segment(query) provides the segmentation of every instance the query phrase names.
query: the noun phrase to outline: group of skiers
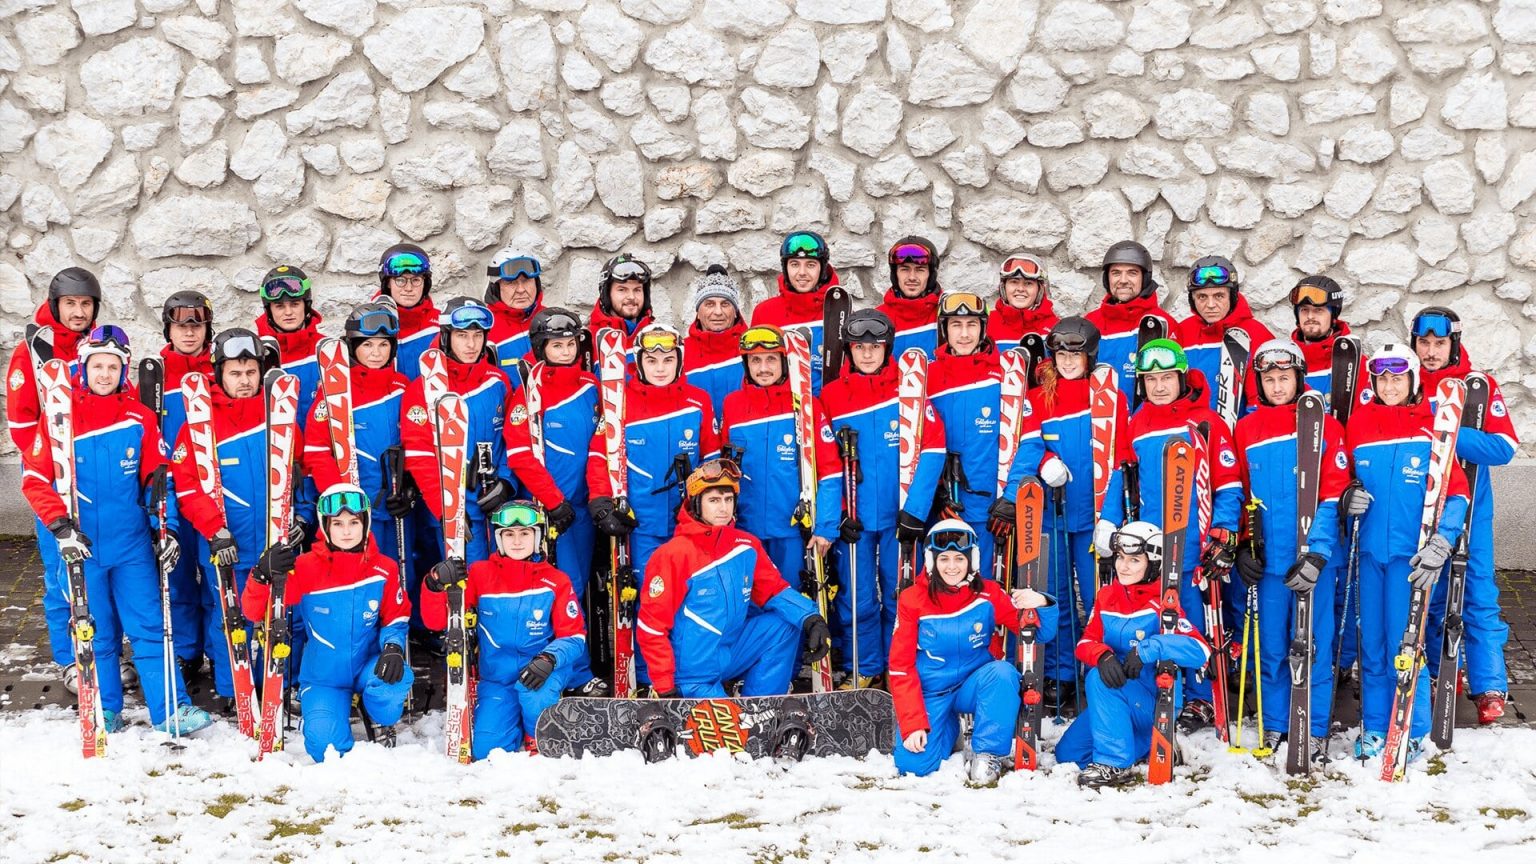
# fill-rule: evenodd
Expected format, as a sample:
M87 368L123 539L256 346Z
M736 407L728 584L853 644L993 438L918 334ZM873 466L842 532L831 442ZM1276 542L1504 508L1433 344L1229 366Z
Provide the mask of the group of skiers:
M1137 242L1115 243L1104 256L1101 303L1083 317L1056 317L1045 261L1023 252L1003 260L992 306L977 292L941 288L937 247L905 237L888 251L890 286L878 307L853 311L820 234L798 230L782 240L777 294L747 310L737 282L717 266L692 283L693 321L684 332L653 319L651 269L630 253L609 260L588 318L547 303L541 262L508 247L490 259L484 296L434 297L428 253L404 242L382 253L377 296L353 310L334 339L322 333L309 277L288 264L267 273L255 326L215 331L212 303L196 291L172 293L161 311L166 344L131 384L132 353L122 329L99 321L101 286L80 267L59 272L8 370L7 421L25 462L24 492L36 511L51 646L99 749L122 721L121 644L126 637L153 724L178 735L210 724L184 684L209 659L215 688L248 734L260 734L293 669L305 748L315 760L352 748L352 707L387 735L412 700L412 649L447 657L447 749L464 760L533 746L537 718L563 695L697 697L785 694L808 665L813 688L886 686L895 699L898 768L920 774L938 769L969 719L968 777L990 783L1009 765L1032 765L1041 714L1077 718L1055 747L1088 787L1124 783L1149 755L1154 779L1177 759L1172 727L1241 739L1242 711L1228 708L1231 660L1255 667L1262 751L1289 739L1293 763L1325 763L1335 682L1359 662L1364 720L1354 755L1415 758L1431 725L1429 675L1455 692L1457 669L1436 668L1441 645L1464 645L1470 690L1485 724L1502 715L1507 687L1492 546L1489 468L1512 458L1518 442L1496 382L1473 370L1454 311L1430 306L1413 317L1409 342L1364 353L1342 319L1343 289L1327 275L1306 276L1290 293L1297 329L1277 339L1251 313L1229 259L1202 257L1188 273L1189 317L1179 322L1159 307L1150 254ZM297 387L294 423L275 392Z

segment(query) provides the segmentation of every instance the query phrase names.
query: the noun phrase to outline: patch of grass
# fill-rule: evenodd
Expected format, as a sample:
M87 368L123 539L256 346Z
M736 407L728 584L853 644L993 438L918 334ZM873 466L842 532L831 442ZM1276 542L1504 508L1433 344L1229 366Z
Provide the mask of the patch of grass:
M539 826L534 823L515 823L503 829L503 835L515 835L532 832L537 830Z
M550 796L540 796L537 803L541 809L548 813L554 814L559 812L559 805L556 799Z
M1430 813L1432 821L1439 823L1448 823L1452 821L1452 814L1446 809L1439 807L1432 807L1425 812Z
M292 790L287 785L281 785L267 795L262 796L261 801L270 804L283 804L286 794Z
M274 829L266 836L265 840L272 840L281 837L304 835L311 836L317 836L321 834L322 829L333 821L330 816L310 822L292 822L277 819L269 820Z
M281 853L274 857L275 864L293 864L293 860L291 854L284 852L286 853Z
M1297 792L1310 792L1315 790L1319 784L1317 780L1308 777L1289 780L1285 784L1290 791Z
M745 814L737 812L732 812L716 818L697 820L691 823L689 827L722 824L735 830L762 828L765 823L755 821Z
M1442 755L1436 754L1427 762L1427 776L1435 776L1445 774L1447 769Z
M613 841L617 839L616 835L604 832L594 829L587 829L582 832L582 836L587 840L602 839Z
M483 803L479 800L474 798L466 798L457 802L458 805L462 807L475 808L479 807Z
M222 795L214 802L205 807L205 813L221 819L228 815L235 807L245 803L250 799L246 796L231 793Z
M79 798L59 804L59 808L69 812L75 812L87 806L87 802Z
M496 855L497 858L510 858L510 854L506 850L498 849Z
M1298 808L1297 813L1298 818L1303 818L1321 810L1320 805L1312 804L1304 804Z
M1527 818L1529 815L1525 810L1517 808L1505 808L1485 807L1479 809L1479 813L1486 816L1494 816L1502 820L1506 820L1518 818Z
M159 845L169 845L174 842L172 838L168 838L161 835L152 836L152 842Z
M1281 802L1285 800L1285 796L1275 793L1248 793L1237 790L1236 794L1240 799L1248 803L1255 804L1266 809L1272 804Z
M214 780L222 779L226 779L228 775L220 772L216 772L208 775L207 779Z
M404 824L404 820L392 817L387 817L381 820L380 824L391 827L399 826Z

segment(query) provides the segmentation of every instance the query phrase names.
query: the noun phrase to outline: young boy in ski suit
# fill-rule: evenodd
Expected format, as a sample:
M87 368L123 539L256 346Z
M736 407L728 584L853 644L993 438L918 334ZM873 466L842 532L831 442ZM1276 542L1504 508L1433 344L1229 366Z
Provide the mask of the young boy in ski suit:
M811 356L813 395L819 395L823 380L822 361L826 296L830 288L840 284L838 275L830 263L830 250L824 238L814 231L794 231L784 237L779 250L781 269L777 279L777 293L757 304L752 311L751 326L771 326L782 331L793 329L807 333ZM723 403L718 416L724 416Z
M677 534L650 557L640 589L636 636L639 650L644 654L655 693L660 697L725 698L727 681L742 680L741 696L787 694L803 646L806 662L814 664L830 652L830 631L813 603L784 581L758 539L735 525L735 505L741 470L728 460L713 460L694 470L684 485L687 502L679 515Z
M953 751L961 712L974 715L968 770L970 782L982 785L994 784L1004 769L1004 759L1011 751L1020 704L1021 675L1015 665L993 654L994 633L999 626L1017 634L1023 609L1034 608L1040 613L1039 639L1048 641L1056 635L1056 610L1051 597L1026 588L1008 592L995 581L983 578L975 530L962 520L944 519L935 524L926 537L924 574L901 593L891 650L890 685L898 717L894 760L898 771L922 776L933 773Z
M120 328L109 325L94 328L79 347L79 365L71 395L71 429L51 429L44 419L24 456L23 494L58 544L64 567L79 561L83 568L88 606L95 625L93 643L104 725L108 733L122 728L123 686L119 664L124 635L129 641L151 722L158 729L187 735L211 724L208 714L192 706L178 665L166 661L159 581L159 570L174 566L179 557L173 501L167 501L167 536L159 543L149 514L151 486L167 472L166 453L156 419L128 387L129 339ZM75 450L75 519L70 519L60 491L55 488L55 468L50 442L55 435L71 435ZM175 701L174 717L167 717L166 701ZM67 596L53 600L69 605Z
M446 588L463 581L465 610L474 610L478 643L477 688L473 712L472 755L477 761L495 750L534 750L534 734L538 717L559 699L564 688L579 683L587 665L585 625L578 599L565 575L545 560L547 521L535 503L518 499L491 513L496 548L489 558L462 571L462 563L450 559L435 566L427 578L422 615L430 629L444 630L448 622Z
M388 728L400 720L414 677L404 655L411 606L408 598L400 591L397 564L380 552L371 535L372 508L365 493L356 485L342 483L331 486L318 498L319 530L314 548L299 556L287 542L268 546L248 578L242 596L242 610L249 621L263 620L270 602L272 574L292 571L285 584L284 599L295 618L304 620L309 639L297 673L305 751L317 762L323 761L331 749L344 756L354 745L350 721L354 694L361 695L362 708L371 722Z
M908 349L914 347L921 348L932 360L937 358L936 349L945 340L938 332L938 304L942 290L938 276L939 257L936 246L924 237L910 236L897 241L887 252L890 285L876 309L892 321L896 333L893 354L898 357Z

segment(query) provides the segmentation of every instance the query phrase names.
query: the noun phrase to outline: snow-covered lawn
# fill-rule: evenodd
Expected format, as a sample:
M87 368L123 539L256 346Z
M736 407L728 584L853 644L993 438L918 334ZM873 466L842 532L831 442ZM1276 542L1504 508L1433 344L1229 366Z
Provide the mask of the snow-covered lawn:
M1415 766L1406 784L1388 785L1376 779L1376 765L1342 764L1326 779L1300 783L1247 756L1229 755L1208 731L1185 743L1189 761L1171 785L1096 792L1078 790L1072 766L1006 776L997 789L967 789L958 756L934 777L897 777L888 758L822 760L790 767L717 757L646 766L635 753L585 762L503 754L470 767L455 765L440 754L441 714L419 721L392 751L364 743L345 758L314 766L298 747L258 765L253 748L222 723L176 752L144 724L112 737L106 760L81 760L74 713L50 710L0 714L0 861L176 862L267 861L451 862L508 859L515 861L859 862L912 860L1071 862L1251 861L1534 862L1536 849L1536 729L1458 730L1456 750Z

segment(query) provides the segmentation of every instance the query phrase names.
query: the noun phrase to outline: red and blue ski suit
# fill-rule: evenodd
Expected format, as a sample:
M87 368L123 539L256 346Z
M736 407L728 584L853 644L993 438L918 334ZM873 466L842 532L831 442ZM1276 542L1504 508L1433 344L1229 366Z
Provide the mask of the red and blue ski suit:
M1135 375L1135 359L1139 346L1139 325L1144 316L1152 315L1164 320L1168 335L1172 336L1176 331L1177 324L1173 317L1159 306L1155 295L1147 297L1137 297L1125 302L1117 302L1106 292L1097 307L1083 316L1100 331L1101 337L1097 357L1097 362L1109 364L1115 369L1119 386L1134 409L1136 398Z
M723 413L725 397L743 387L744 371L739 351L740 336L749 328L742 321L720 333L704 331L696 320L687 331L684 344L683 367L689 383L705 391L710 396L714 416L719 417ZM813 353L813 364L819 355ZM814 381L819 384L819 375Z
M831 287L840 284L838 274L827 262L821 264L827 270L829 277L826 283L807 293L795 293L781 272L777 280L778 294L765 299L754 307L751 318L751 325L770 325L785 330L801 330L807 333L812 369L813 395L820 395L823 380L822 357L826 294ZM722 406L720 416L725 413Z
M258 335L275 339L279 345L281 365L284 371L297 376L299 383L298 417L301 423L311 415L319 380L319 369L316 348L323 335L318 328L323 318L317 313L311 313L308 322L296 332L282 332L273 327L266 314L260 315L253 325ZM306 476L297 485L299 492L296 502L295 517L304 520L312 527L316 524L315 505L318 493L312 478Z
M588 446L597 424L599 396L597 378L577 366L556 366L546 363L539 367L539 390L544 457L542 463L535 457L528 419L526 393L521 387L512 393L504 434L508 465L520 483L547 511L568 500L574 510L575 522L556 538L556 561L580 597L584 595L593 560L594 527L586 506L590 494L587 474Z
M931 360L935 359L939 342L937 316L940 295L937 290L911 299L902 295L893 287L888 289L876 310L886 315L894 324L895 338L891 356L899 357L908 349L914 347L921 348Z
M267 454L265 435L265 402L263 394L232 400L220 387L211 384L212 422L224 501L218 502L201 491L187 425L182 425L171 460L179 511L200 535L195 549L183 549L183 555L194 554L203 572L204 644L210 660L217 693L230 698L235 694L223 629L223 614L217 591L218 580L207 542L219 529L227 527L236 544L239 558L232 572L238 592L266 546Z
M886 650L897 620L899 560L896 526L900 503L900 440L897 393L899 376L896 364L888 362L871 375L850 368L824 389L822 399L835 429L849 428L856 436L858 451L857 515L863 526L863 536L851 551L857 562L857 593L860 675L875 676L886 670ZM904 510L912 517L926 523L943 467L946 440L943 424L931 402L922 402L922 424L916 468ZM838 630L833 636L850 666L854 594L849 547L838 544L839 591L836 596Z
M513 476L507 465L503 428L510 389L507 378L484 357L473 364L460 363L445 354L449 391L462 397L469 417L465 473L467 486L465 508L469 521L466 549L467 564L487 558L491 548L486 515L476 503L481 484L475 473L477 454L482 447L490 448L492 470L502 479L513 482ZM438 541L438 557L446 554L441 545L441 471L434 444L432 413L425 403L423 382L419 378L408 385L402 400L401 436L407 469L419 489L430 516L427 529ZM431 562L418 560L416 564L424 570Z
M1021 676L1016 666L994 654L994 634L999 626L1017 634L1020 616L1003 587L987 578L978 593L965 584L957 588L940 585L930 595L930 580L938 576L924 573L899 596L898 617L891 646L889 678L897 719L894 757L897 771L923 776L932 773L953 753L960 713L974 714L971 747L974 753L1001 756L1010 753L1020 704ZM1040 606L1040 640L1054 639L1057 626L1057 606ZM925 749L919 753L906 750L903 739L920 729L928 732Z
M1355 409L1345 434L1357 477L1374 499L1361 522L1358 549L1360 613L1360 661L1362 672L1362 730L1385 735L1389 724L1396 681L1392 662L1407 624L1412 587L1408 579L1410 560L1420 548L1421 521L1430 459L1433 412L1428 398L1415 405L1387 407L1373 400ZM1468 502L1466 480L1457 460L1450 463L1444 510L1435 529L1453 548L1463 529ZM1431 720L1428 666L1420 669L1410 733L1416 739L1428 733Z
M472 758L482 759L494 750L517 751L532 741L539 716L558 701L563 690L586 680L574 671L586 667L588 653L581 605L566 575L544 561L523 561L496 554L470 567L465 592L465 608L475 610L478 663L472 739ZM524 667L539 653L547 653L555 659L554 669L541 687L531 690L517 679ZM446 593L428 590L424 594L422 616L430 630L444 630L447 624Z
M996 343L999 351L1005 351L1018 347L1024 335L1034 334L1045 337L1060 320L1054 309L1050 296L1043 296L1033 309L1021 309L1011 306L999 299L988 316L986 335Z
M647 565L640 594L636 639L658 693L676 689L686 698L724 698L726 681L741 678L743 696L787 694L799 655L803 625L817 611L813 603L787 584L756 537L734 526L715 527L702 524L685 511L679 514L677 534L653 554Z
M1306 341L1297 330L1293 330L1289 338L1301 349L1306 362L1306 387L1330 398L1332 383L1333 345L1339 337L1350 335L1350 326L1342 320L1336 320L1333 331L1318 341ZM1365 370L1365 359L1362 355L1356 395L1363 395L1365 389L1369 387L1369 378ZM1357 402L1356 407L1365 402L1367 398Z
M1293 592L1284 585L1286 573L1301 553L1297 545L1297 405L1259 406L1238 422L1235 437L1245 497L1258 500L1259 535L1263 538L1264 577L1256 588L1261 628L1259 673L1263 687L1259 706L1266 729L1288 729L1289 683L1288 651L1295 629ZM1325 416L1317 510L1306 538L1307 550L1329 560L1312 592L1312 634L1315 657L1311 673L1311 736L1327 736L1333 693L1333 664L1335 580L1347 551L1339 541L1338 499L1350 478L1342 424Z
M801 573L807 543L792 518L800 502L800 473L789 384L783 382L765 387L750 385L728 396L720 425L720 444L741 448L741 477L737 521L747 533L760 540L780 573ZM836 538L841 514L841 460L821 401L814 397L810 406L816 435L815 522L812 533L817 537Z
M1076 648L1077 659L1089 669L1084 679L1087 690L1087 716L1079 716L1056 743L1055 754L1058 763L1098 764L1127 769L1150 752L1154 709L1157 695L1156 664L1169 660L1184 671L1185 676L1205 667L1212 649L1190 620L1181 614L1173 633L1162 634L1159 619L1162 607L1158 582L1126 586L1117 581L1098 591L1085 631ZM1133 648L1144 663L1140 675L1116 690L1105 685L1096 665L1107 652L1124 661ZM1180 695L1175 688L1176 705Z
M517 309L499 301L488 304L493 316L493 325L488 337L489 348L496 355L496 365L508 378L515 388L522 386L521 373L518 365L519 361L528 361L531 349L528 333L531 318L544 309L541 290L532 306L526 309Z
M599 336L604 329L614 329L623 335L622 341L625 347L629 374L633 374L633 365L635 361L635 352L634 335L642 328L652 323L654 319L652 310L647 306L637 320L631 320L603 311L599 303L594 303L591 310L587 327L594 350L600 345Z
M318 763L324 760L330 748L344 756L354 744L350 721L354 693L361 695L363 709L374 723L387 726L399 722L413 682L413 673L408 663L400 681L389 685L374 673L382 649L391 644L404 650L411 611L410 601L399 589L397 564L378 550L370 535L362 551L336 552L322 542L296 559L295 569L285 583L284 599L295 618L303 619L309 636L298 674L305 751ZM248 578L241 599L242 611L252 622L265 618L272 586Z
M1156 525L1162 524L1163 492L1162 472L1164 444L1171 438L1192 441L1191 430L1204 422L1210 430L1205 449L1210 480L1211 516L1209 524L1202 524L1196 507L1194 524L1190 524L1180 587L1182 611L1203 631L1207 624L1200 590L1194 586L1193 573L1198 566L1205 541L1212 528L1222 528L1236 535L1242 507L1242 486L1235 446L1224 422L1207 405L1199 373L1189 373L1190 391L1167 405L1142 404L1130 418L1129 432L1140 470L1140 519ZM1103 517L1118 525L1124 523L1123 473L1112 477L1105 501ZM1210 700L1211 681L1196 675L1185 680L1185 694L1191 698Z
M196 528L187 520L180 520L177 537L182 553L177 565L168 575L175 652L179 660L194 660L204 653L204 612L196 552L199 540ZM160 419L162 439L168 443L177 441L186 417L185 401L181 389L181 381L188 373L200 373L212 377L211 355L206 351L197 355L182 355L167 344L160 352L164 370L162 414Z
M124 705L119 663L124 636L128 639L152 723L165 722L165 687L173 683L178 704L191 704L178 666L171 664L174 681L166 682L158 565L146 491L154 472L166 466L166 452L155 417L129 390L101 397L78 385L72 395L72 431L74 439L78 529L92 542L91 555L83 563L88 606L95 623L94 644L102 709L120 714ZM46 525L66 516L66 505L54 486L55 474L48 429L41 425L23 455L22 492L38 518ZM57 581L49 578L44 587L52 603L68 608L67 576L61 563ZM63 630L49 633L53 646L63 646L66 664L74 662L67 613ZM167 500L167 528L175 534L177 516L173 500Z
M420 356L435 344L440 333L440 313L430 295L424 295L421 301L413 307L396 307L400 325L395 366L411 382L420 377ZM384 295L376 295L376 299Z
M1061 459L1071 475L1059 494L1048 488L1042 529L1048 536L1065 540L1048 543L1050 590L1055 596L1093 598L1097 585L1097 570L1092 548L1092 533L1098 517L1094 507L1093 433L1090 412L1090 380L1086 377L1067 381L1047 372L1045 383L1029 392L1027 426L1039 430L1022 436L1003 495L1010 501L1016 501L1019 484L1024 478L1037 475L1041 465L1052 456ZM1074 614L1063 620L1062 639L1050 641L1044 650L1045 676L1058 681L1076 681L1076 665L1072 653L1081 630ZM1120 466L1134 459L1124 394L1117 391L1114 424L1115 447L1106 484L1120 475ZM1076 586L1068 580L1076 576Z
M1178 322L1172 336L1185 351L1190 368L1200 370L1207 383L1208 407L1216 411L1222 357L1224 353L1224 339L1227 329L1241 329L1248 334L1250 342L1250 355L1273 337L1271 331L1254 317L1246 298L1234 290L1232 309L1226 316L1214 323L1207 323L1196 313ZM1250 368L1234 370L1244 377L1244 389L1239 405L1238 417L1258 403L1257 376Z
M939 347L937 359L929 366L928 397L945 426L947 452L958 456L960 477L941 477L939 484L951 487L949 494L961 518L975 530L981 553L981 573L991 577L994 539L987 529L989 508L996 492L999 467L999 415L1001 392L1000 355L990 343L984 343L981 349L971 355L959 356L952 354L948 346ZM1029 433L1034 425L1026 416L1024 432Z

